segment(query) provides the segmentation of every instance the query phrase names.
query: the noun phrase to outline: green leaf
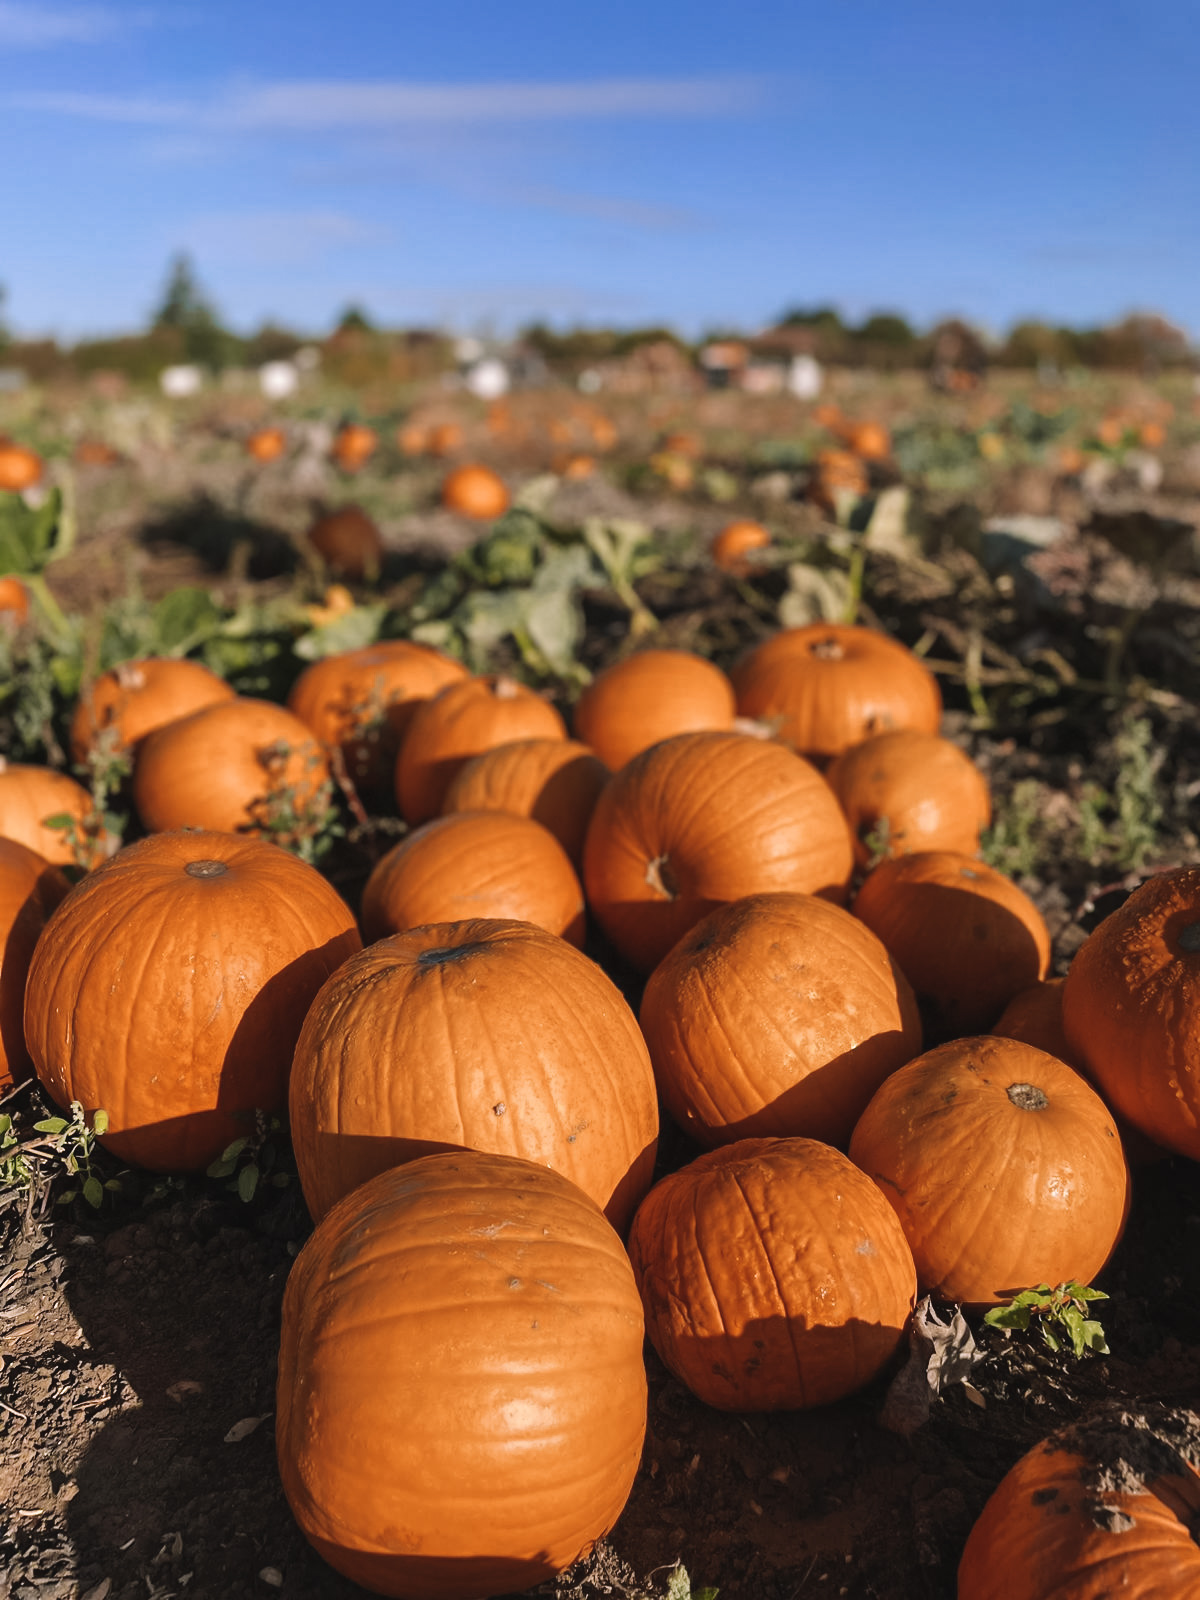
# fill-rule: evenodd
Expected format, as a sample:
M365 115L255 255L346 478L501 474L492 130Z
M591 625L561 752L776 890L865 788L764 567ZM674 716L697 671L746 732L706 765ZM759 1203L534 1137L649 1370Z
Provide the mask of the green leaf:
M104 1191L102 1184L96 1177L89 1175L83 1185L82 1192L87 1203L97 1210L102 1206Z
M107 1112L102 1108L96 1110L93 1116L92 1128L94 1132L97 1136L101 1136L107 1132L109 1125L109 1118Z
M159 653L170 655L182 654L216 634L223 622L222 613L207 590L197 587L185 587L173 590L161 599L154 608L153 617Z
M69 1124L66 1119L59 1116L45 1119L34 1124L35 1131L54 1135L58 1135L65 1131Z
M238 1172L237 1185L237 1191L240 1198L243 1202L249 1202L253 1197L257 1189L260 1175L258 1166L253 1163L249 1163Z
M295 642L293 648L296 655L303 660L312 661L348 650L362 648L374 643L378 638L387 609L384 603L355 607L322 626L300 636Z
M61 1192L57 1199L56 1204L64 1206L70 1204L77 1196L79 1192L77 1189L69 1189Z
M41 819L41 826L55 830L67 830L76 824L77 819L70 814L63 812Z

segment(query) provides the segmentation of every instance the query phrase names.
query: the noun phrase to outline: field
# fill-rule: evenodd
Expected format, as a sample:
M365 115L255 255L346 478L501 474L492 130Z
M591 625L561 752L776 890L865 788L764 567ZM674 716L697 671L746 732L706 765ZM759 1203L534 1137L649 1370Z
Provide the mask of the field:
M783 624L850 619L880 627L917 651L938 676L946 706L943 728L986 773L995 810L983 853L1036 900L1053 938L1055 972L1063 973L1090 930L1151 873L1196 860L1200 761L1200 409L1190 376L1072 375L1052 385L1004 372L963 393L933 393L921 376L834 372L822 404L722 390L583 396L563 383L486 405L441 385L341 388L315 378L287 405L269 408L248 376L179 403L111 383L0 396L0 431L44 455L51 518L0 494L0 567L31 579L35 624L0 627L0 753L69 768L67 727L79 688L99 671L140 654L194 654L245 693L280 701L309 661L380 638L414 637L543 689L566 716L587 678L640 643L697 651L725 668ZM0 1600L129 1600L281 1594L296 1600L361 1593L323 1564L297 1531L277 1481L272 1423L280 1302L292 1258L310 1230L283 1129L256 1152L259 1181L131 1173L99 1148L83 1159L105 1188L94 1206L64 1169L64 1139L34 1133L52 1108L29 1084L0 1102L12 1125L0 1170ZM1008 1466L1055 1426L1108 1406L1124 1414L1194 1403L1200 1378L1200 1179L1179 1155L1138 1164L1126 1234L1098 1283L1109 1354L1052 1351L1038 1336L972 1328L980 1359L932 1394L918 1345L915 1388L888 1390L896 1370L840 1404L808 1412L733 1414L706 1409L648 1353L651 1413L642 1467L622 1520L591 1556L539 1594L773 1600L839 1595L890 1600L952 1600L959 1554L973 1521ZM275 815L274 833L318 865L354 908L371 867L404 826L341 788L329 816ZM363 579L338 574L305 541L318 509L360 505L383 532L383 560ZM440 505L443 476L464 460L494 466L516 507L492 527ZM849 485L822 484L820 454L839 444L839 418L881 423L891 438ZM710 540L737 516L761 521L772 541L736 572L713 563ZM129 843L140 834L118 774L94 764L83 773ZM379 446L351 471L330 450L345 420L369 423ZM593 929L588 947L637 1006L641 982ZM284 427L284 454L260 464L245 442L268 423ZM660 1175L697 1152L664 1120ZM439 454L421 429L456 428Z

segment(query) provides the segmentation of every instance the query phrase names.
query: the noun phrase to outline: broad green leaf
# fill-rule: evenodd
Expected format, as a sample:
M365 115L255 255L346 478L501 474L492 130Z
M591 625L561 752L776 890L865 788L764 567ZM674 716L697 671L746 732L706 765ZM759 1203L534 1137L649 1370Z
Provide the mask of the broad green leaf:
M169 655L184 653L215 634L223 624L223 615L207 590L197 587L184 587L172 591L156 604L153 614L158 653Z
M377 641L387 608L383 603L354 607L323 626L300 636L293 645L294 653L303 660L314 661L344 651L363 648Z
M55 1135L61 1134L69 1125L66 1119L59 1117L53 1117L34 1123L34 1131Z
M98 1210L103 1203L104 1191L103 1185L96 1177L89 1175L83 1185L82 1192L85 1199L92 1208Z
M249 1163L238 1172L237 1185L237 1191L241 1200L248 1203L253 1197L257 1189L260 1175L258 1166L253 1163Z

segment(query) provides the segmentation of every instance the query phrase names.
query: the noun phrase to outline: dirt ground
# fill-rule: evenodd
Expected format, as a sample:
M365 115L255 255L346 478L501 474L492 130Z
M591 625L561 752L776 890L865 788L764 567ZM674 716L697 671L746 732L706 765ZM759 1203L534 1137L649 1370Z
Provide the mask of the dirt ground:
M323 1564L304 1542L281 1494L273 1457L274 1380L281 1298L292 1258L310 1229L296 1185L266 1190L248 1205L210 1178L145 1183L100 1215L79 1202L31 1216L19 1196L0 1201L0 1600L220 1600L270 1595L319 1600L362 1593ZM1099 1308L1112 1354L1075 1361L1028 1338L979 1333L984 1358L970 1374L977 1396L958 1385L933 1401L927 1422L905 1435L879 1420L893 1371L847 1402L809 1413L730 1415L703 1408L648 1354L651 1407L643 1467L614 1532L576 1569L536 1592L576 1600L597 1596L664 1596L676 1562L726 1600L783 1600L834 1595L876 1600L953 1600L957 1561L971 1524L1008 1466L1052 1428L1113 1400L1133 1411L1153 1401L1200 1409L1200 1167L1175 1157L1137 1169L1128 1230L1099 1284L1111 1298ZM942 664L948 730L982 764L1008 827L1011 869L1046 913L1060 972L1093 924L1154 868L1195 858L1194 799L1200 792L1200 563L1194 558L1200 494L1117 487L1087 504L1069 483L1037 514L1062 516L1063 532L1046 550L997 554L953 537L955 503L929 497L930 555L922 562L872 561L865 613ZM194 527L244 513L256 527L299 528L325 470L246 497L227 458L156 478L154 492L81 476L83 540L53 580L63 605L101 605L136 581L151 598L183 583L208 583L222 599L295 581L263 545L261 573L229 570L231 543L214 554L198 545ZM774 570L747 587L698 565L680 576L646 578L638 590L660 621L659 642L704 649L723 665L769 627L787 575ZM1152 854L1135 869L1071 854L1089 782L1112 796L1129 777L1129 717L1149 730L1141 767L1161 809ZM664 533L688 525L701 542L731 514L727 508L648 498L603 478L562 488L562 516L636 514ZM435 562L476 536L416 490L382 519L390 550L403 563ZM584 660L594 668L619 647L626 616L610 594L588 595ZM1136 540L1165 519L1184 527L1190 554L1150 577ZM1133 608L1118 692L1102 692L1114 636ZM669 1171L693 1155L682 1136L665 1128L659 1169ZM201 494L224 507L222 519L180 520L177 507ZM1022 509L1032 491L996 481L989 510ZM798 529L812 524L811 510L786 498L778 517ZM6 1108L36 1113L38 1090L26 1086ZM364 863L346 860L341 884L352 897ZM972 639L987 642L972 680ZM1025 815L1011 803L1023 783Z

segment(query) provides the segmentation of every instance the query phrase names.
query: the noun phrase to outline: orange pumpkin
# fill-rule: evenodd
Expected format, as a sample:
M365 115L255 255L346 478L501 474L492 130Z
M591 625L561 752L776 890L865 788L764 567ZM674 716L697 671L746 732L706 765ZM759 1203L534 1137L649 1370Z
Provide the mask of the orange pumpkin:
M440 458L454 453L461 449L464 441L464 434L461 425L455 422L447 421L429 427L427 445L430 454Z
M320 517L309 530L307 537L309 544L331 571L357 581L377 579L385 552L382 536L375 522L359 506L347 505Z
M526 739L497 746L466 762L450 785L443 802L443 814L471 811L498 811L531 818L545 827L558 841L577 870L581 867L584 839L598 796L609 776L608 768L585 744L569 739Z
M467 760L498 745L525 738L566 738L566 727L556 709L539 694L505 675L489 675L451 684L420 706L411 721L396 764L396 794L401 815L412 826L439 815L449 786Z
M616 1523L638 1470L647 1418L642 1311L628 1260L615 1233L587 1197L557 1174L509 1157L459 1152L434 1155L371 1180L322 1221L290 1272L284 1301L276 1399L276 1445L283 1490L306 1539L338 1571L375 1593L428 1600L470 1600L530 1588L572 1564Z
M355 472L361 469L375 452L378 444L378 437L374 430L365 424L349 423L340 428L334 439L332 453L337 464L344 472Z
M390 789L397 755L410 722L418 707L448 684L468 678L467 669L455 659L425 645L405 640L390 640L324 657L306 667L289 692L287 706L326 748L340 748L349 778L364 792L373 795L385 785Z
M254 1132L254 1113L282 1111L292 1055L305 1011L322 983L361 944L350 910L317 871L274 845L213 831L158 834L127 847L79 883L46 924L29 969L24 1031L40 1082L60 1107L79 1100L89 1115L102 1108L110 1119L103 1143L122 1159L163 1172L204 1169L234 1139Z
M732 675L739 715L761 721L808 758L824 762L873 734L900 728L937 734L943 705L936 680L922 662L902 644L871 628L843 624L819 623L781 630L758 645L735 667Z
M688 651L671 649L643 649L603 669L582 692L572 714L576 736L596 751L601 760L615 773L643 750L665 738L688 732L732 729L736 712L733 689L725 673L703 657Z
M884 861L867 876L854 902L853 912L877 934L898 962L928 1010L927 1023L944 1036L987 1031L1015 994L1047 975L1051 944L1043 918L1032 901L1010 879L976 858L952 851L924 851Z
M195 711L233 699L235 692L231 686L200 662L174 658L150 657L122 663L100 675L79 697L70 725L70 747L74 761L84 764L102 736L107 734L119 749L135 749L150 732Z
M305 1199L314 1218L375 1173L438 1149L467 1147L528 1158L571 1178L622 1230L650 1184L658 1133L657 1097L647 1049L632 1012L604 971L564 940L522 921L473 920L411 929L372 944L327 983L310 1010L297 1045L290 1092L292 1138Z
M649 972L692 926L717 906L748 895L778 891L814 893L838 903L844 899L854 859L849 830L827 784L811 765L781 745L741 733L704 732L679 735L645 750L611 779L598 800L584 847L584 880L588 906L618 951L639 970Z
M1067 1042L1062 1019L1062 1001L1063 977L1045 979L1017 992L1008 1003L997 1021L989 1031L997 1036L1015 1039L1044 1051L1079 1070L1079 1064Z
M719 531L710 543L710 553L715 564L723 570L737 576L745 576L754 568L747 557L753 551L769 548L771 544L771 535L761 524L747 519L741 519L729 523Z
M81 865L92 868L115 850L117 841L108 834L87 789L63 772L39 765L10 763L0 756L0 837L18 841L53 865ZM73 820L76 843L72 844L70 829L45 826L46 819L63 815Z
M266 464L278 459L285 453L287 441L284 431L278 425L255 430L247 437L246 444L247 453L259 463Z
M1116 1124L1102 1100L1078 1073L1056 1058L1018 1041L987 1036L954 1040L916 1058L886 1079L863 1113L850 1140L849 1155L880 1187L897 1214L914 1255L920 1286L940 1299L976 1306L998 1304L1039 1283L1090 1282L1106 1263L1121 1234L1128 1206L1128 1171Z
M467 464L457 468L444 479L441 493L442 503L446 508L461 515L480 520L489 520L499 517L507 510L509 503L508 491L501 478L490 468L476 464Z
M429 450L430 430L429 425L416 421L410 421L396 429L396 444L402 454L411 457L423 455Z
M753 1137L804 1136L844 1147L862 1110L885 1077L921 1050L921 1028L916 1002L908 983L880 941L845 910L808 894L775 893L749 896L717 909L694 926L663 958L646 984L640 1015L663 1101L678 1125L706 1147Z
M582 947L585 932L584 903L579 880L563 848L548 830L529 818L498 811L476 811L438 817L409 833L375 864L363 892L362 923L368 942L414 927L473 918L505 918L529 922Z
M884 461L891 455L891 437L888 429L879 421L864 420L860 421L849 421L845 424L843 435L850 450L861 459L871 461Z
M106 467L118 464L121 458L119 452L106 442L93 438L83 438L78 442L73 453L76 464L83 467Z
M701 1157L657 1183L638 1210L630 1234L630 1255L645 1309L647 1333L662 1362L704 1403L734 1412L791 1409L827 1404L865 1386L884 1368L903 1340L915 1301L916 1277L912 1257L895 1216L876 1187L841 1153L818 1141L800 1138L746 1139Z
M14 576L2 576L0 580L0 623L8 623L18 626L29 620L31 606L30 591L20 579Z
M873 855L892 856L927 850L949 850L970 855L978 852L981 832L991 820L990 795L985 777L958 745L935 734L905 729L873 735L842 752L827 769L826 777L846 815L855 839L856 858L860 866L870 866Z
M8 440L0 440L0 491L20 492L33 487L41 480L44 470L44 464L40 456L31 449Z
M32 1075L32 1065L24 1039L23 1010L26 980L33 951L48 916L70 890L68 880L34 851L12 839L0 838L0 1092Z
M327 808L330 776L327 758L305 725L285 708L258 699L235 697L171 722L146 736L140 748L133 783L134 804L145 829L152 832L191 827L248 833L271 831L273 820L286 832L289 817L301 833L315 824Z

